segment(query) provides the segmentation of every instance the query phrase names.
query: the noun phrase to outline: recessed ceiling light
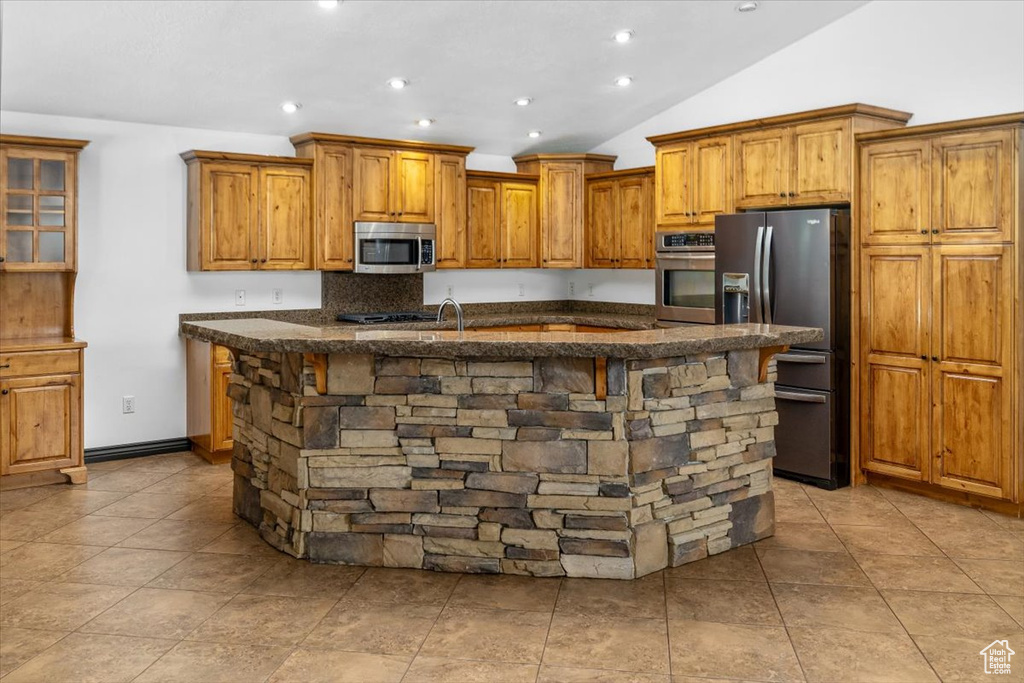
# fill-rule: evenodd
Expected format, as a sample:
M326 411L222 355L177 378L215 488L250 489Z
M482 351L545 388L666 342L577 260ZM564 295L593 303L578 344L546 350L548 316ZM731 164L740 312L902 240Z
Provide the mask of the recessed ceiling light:
M630 41L633 37L634 33L632 30L627 29L616 32L613 37L616 42L621 43L626 43Z
M522 97L524 98L519 98L515 100L515 104L519 106L528 106L532 102L532 98L526 97Z
M758 7L758 3L754 0L749 0L745 2L742 2L736 6L736 10L742 13L746 13L755 11Z
M327 9L332 9L336 8L339 4L339 0L318 0L318 4L320 8Z
M533 138L539 138L541 135L541 131L537 131L536 130L528 132L528 137Z
M284 112L289 114L297 112L301 108L301 104L296 102L292 102L288 101L281 104L281 108Z
M388 81L388 85L392 88L398 90L405 88L408 84L408 80L401 78L393 78Z
M615 85L622 87L626 87L630 85L633 81L632 76L621 76L615 79Z
M436 121L433 119L424 118L417 121L417 124L421 127L429 127Z

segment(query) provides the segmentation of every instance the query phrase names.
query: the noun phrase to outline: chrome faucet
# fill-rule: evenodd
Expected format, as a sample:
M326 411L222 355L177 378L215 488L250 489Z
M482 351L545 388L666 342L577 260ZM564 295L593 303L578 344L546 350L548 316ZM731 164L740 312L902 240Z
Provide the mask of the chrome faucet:
M457 317L457 326L459 333L464 332L464 328L463 311L461 305L453 299L449 297L442 301L438 308L437 323L441 323L443 319L443 313L446 305L450 304L454 306Z

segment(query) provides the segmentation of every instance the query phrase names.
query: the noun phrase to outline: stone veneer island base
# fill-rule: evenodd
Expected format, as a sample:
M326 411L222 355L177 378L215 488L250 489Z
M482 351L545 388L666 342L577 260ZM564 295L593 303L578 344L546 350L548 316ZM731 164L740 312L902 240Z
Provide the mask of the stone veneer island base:
M235 365L229 389L234 411L234 512L257 527L265 540L283 552L317 562L469 572L631 579L767 537L775 531L771 469L776 421L773 376L765 372L768 356L789 343L817 338L815 329L736 325L760 330L708 345L672 329L598 336L563 333L563 355L554 355L553 333L348 333L353 339L320 340L304 352L306 339L271 325L280 335L245 336L228 321L182 325L184 333L235 348ZM624 343L626 336L648 335L649 345ZM742 348L687 352L722 345ZM684 352L656 358L659 350Z

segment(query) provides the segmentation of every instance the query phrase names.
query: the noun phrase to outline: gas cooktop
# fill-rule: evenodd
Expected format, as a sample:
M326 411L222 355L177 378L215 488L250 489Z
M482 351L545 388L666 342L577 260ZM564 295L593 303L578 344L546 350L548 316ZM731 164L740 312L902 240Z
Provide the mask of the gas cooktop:
M374 313L340 314L337 317L337 321L361 324L371 324L417 322L436 321L436 316L431 313L421 312L386 312Z

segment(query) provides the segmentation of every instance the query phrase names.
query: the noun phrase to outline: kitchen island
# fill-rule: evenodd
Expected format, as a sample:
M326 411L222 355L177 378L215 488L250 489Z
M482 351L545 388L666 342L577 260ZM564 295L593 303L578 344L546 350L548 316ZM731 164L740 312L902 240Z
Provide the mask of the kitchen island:
M262 537L281 551L318 562L454 571L630 579L770 536L775 526L771 474L776 416L770 357L789 345L821 339L821 330L763 325L712 326L599 333L551 332L368 330L337 326L311 326L261 319L182 322L183 335L232 348L235 361L228 388L234 415L234 512L259 528Z

